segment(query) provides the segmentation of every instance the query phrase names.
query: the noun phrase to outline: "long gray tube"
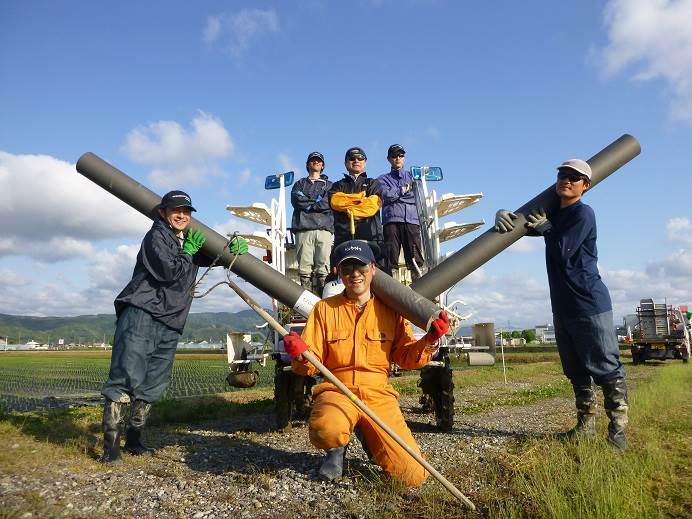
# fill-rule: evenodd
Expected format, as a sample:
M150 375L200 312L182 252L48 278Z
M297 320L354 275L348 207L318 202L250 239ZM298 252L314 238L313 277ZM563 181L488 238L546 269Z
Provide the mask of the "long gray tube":
M92 153L88 152L80 157L76 165L77 171L127 204L146 216L153 219L156 214L156 207L161 203L161 197L111 165ZM296 305L305 289L292 282L280 273L249 253L236 258L232 270L261 291L273 297L292 308ZM190 227L200 230L207 236L201 251L208 257L215 258L220 252L225 251L217 264L228 267L234 257L226 248L227 239L209 227L192 217Z
M77 171L127 204L146 216L153 219L156 215L156 208L161 201L161 197L113 166L92 153L88 152L79 157L76 167ZM238 256L232 266L232 271L266 294L307 317L318 298L260 260L249 254ZM432 318L436 316L440 310L435 304L400 284L380 271L374 278L372 286L373 292L386 304L419 327L427 329ZM205 234L206 240L202 248L203 253L212 258L223 252L218 264L227 267L231 264L233 257L226 248L227 239L209 227L192 217L190 227L200 230Z
M559 199L555 191L555 183L513 212L520 216L515 222L515 227L511 232L499 233L491 228L414 282L410 287L416 292L429 299L433 298L447 290L462 279L522 237L527 233L525 215L535 208L541 207L545 208L549 216L558 206ZM625 134L592 157L587 161L592 169L591 189L641 152L640 144L633 136Z

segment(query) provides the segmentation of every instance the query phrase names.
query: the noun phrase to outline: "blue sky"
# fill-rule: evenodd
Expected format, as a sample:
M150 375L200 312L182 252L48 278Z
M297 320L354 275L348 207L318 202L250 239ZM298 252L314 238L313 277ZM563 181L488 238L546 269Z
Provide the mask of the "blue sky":
M489 226L498 207L517 208L554 181L555 166L567 158L588 158L626 132L640 140L643 153L585 197L597 213L601 273L613 296L616 318L632 311L641 297L666 298L670 304L692 303L692 234L689 153L692 131L692 1L638 0L467 3L447 1L144 2L7 2L0 3L0 214L5 225L0 236L0 314L72 315L112 311L112 299L128 280L147 220L76 173L73 166L83 152L92 151L158 193L180 187L191 194L201 220L222 232L255 228L230 216L224 206L271 200L262 183L265 175L292 169L303 175L306 154L317 149L326 156L326 172L333 180L344 174L343 155L348 146L362 146L368 155L367 173L375 176L387 171L386 148L394 142L405 145L408 165L442 166L446 181L435 186L439 193L484 193L481 203L450 218L460 223L485 219ZM500 325L531 326L551 319L541 239L525 238L458 284L454 295L466 300L472 321L494 320ZM193 305L193 311L238 311L244 303L219 290ZM446 250L459 249L478 233L453 241Z

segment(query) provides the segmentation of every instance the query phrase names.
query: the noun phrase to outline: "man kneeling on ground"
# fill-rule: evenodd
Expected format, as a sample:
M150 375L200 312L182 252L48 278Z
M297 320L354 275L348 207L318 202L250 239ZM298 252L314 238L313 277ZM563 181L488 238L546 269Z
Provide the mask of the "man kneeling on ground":
M363 240L343 242L334 250L334 261L345 288L342 293L317 302L300 337L294 332L284 338L286 351L293 357L293 371L302 375L312 375L318 371L303 358L302 353L308 349L341 381L413 449L420 452L399 408L398 394L388 382L390 364L394 362L404 369L417 369L428 363L437 349L437 342L448 330L448 319L444 311L433 321L430 332L417 341L407 320L387 306L371 293L370 285L376 273L374 253ZM428 474L403 448L381 429L329 381L313 387L314 404L309 421L309 437L314 446L328 452L319 472L323 479L334 480L342 475L346 447L355 428L360 429L367 448L386 474L399 480L408 486L418 486L424 482Z

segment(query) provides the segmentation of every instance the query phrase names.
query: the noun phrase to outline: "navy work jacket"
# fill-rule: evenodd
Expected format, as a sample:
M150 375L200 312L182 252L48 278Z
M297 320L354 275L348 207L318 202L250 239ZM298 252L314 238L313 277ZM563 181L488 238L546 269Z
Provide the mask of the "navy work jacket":
M293 232L312 230L324 230L334 233L334 227L333 215L329 202L328 192L332 186L332 182L328 180L327 175L322 174L318 180L312 180L308 177L300 179L293 185L291 193L291 203L294 209L291 226Z
M178 333L182 333L192 301L192 292L199 266L207 266L211 264L210 259L198 252L194 257L183 252L179 238L163 219L157 218L150 229L144 237L139 251L131 280L115 299L114 304L117 317L129 305L142 309L153 317Z

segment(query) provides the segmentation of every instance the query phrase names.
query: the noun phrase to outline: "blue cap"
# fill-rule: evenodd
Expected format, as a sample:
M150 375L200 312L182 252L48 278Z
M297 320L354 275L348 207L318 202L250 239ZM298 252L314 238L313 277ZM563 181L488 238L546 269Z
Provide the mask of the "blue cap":
M376 260L372 250L365 240L354 240L340 243L334 250L334 262L337 267L344 261L348 259L354 259L364 264L374 263Z
M174 190L169 192L164 195L160 204L159 205L160 208L175 208L186 207L193 211L197 210L192 206L190 197L187 193L178 190Z

